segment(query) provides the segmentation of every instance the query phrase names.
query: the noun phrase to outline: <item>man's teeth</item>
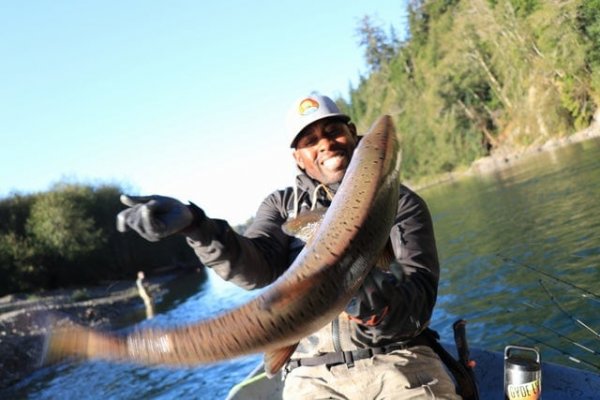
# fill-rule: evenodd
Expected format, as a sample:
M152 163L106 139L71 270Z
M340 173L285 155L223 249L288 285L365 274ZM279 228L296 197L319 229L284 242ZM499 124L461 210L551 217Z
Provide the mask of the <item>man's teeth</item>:
M324 161L323 162L323 166L327 168L337 167L342 161L342 157L338 155L327 159Z

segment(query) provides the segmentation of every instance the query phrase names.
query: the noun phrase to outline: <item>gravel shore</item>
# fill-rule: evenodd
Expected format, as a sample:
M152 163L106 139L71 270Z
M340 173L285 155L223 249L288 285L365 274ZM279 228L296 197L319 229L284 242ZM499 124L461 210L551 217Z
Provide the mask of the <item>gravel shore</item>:
M59 290L32 295L8 295L0 298L0 389L10 386L40 367L44 338L49 329L76 323L101 329L115 329L128 318L130 322L145 318L145 304L139 294L135 280L114 282L105 285L81 289ZM170 282L176 280L182 273L146 279L146 290L156 299L160 299L168 290L165 286Z

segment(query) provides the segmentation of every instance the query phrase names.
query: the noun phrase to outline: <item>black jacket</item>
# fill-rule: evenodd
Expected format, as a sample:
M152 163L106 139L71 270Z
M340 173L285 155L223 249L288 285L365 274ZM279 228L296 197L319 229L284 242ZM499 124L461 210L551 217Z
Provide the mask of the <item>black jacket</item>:
M427 326L436 300L439 275L439 265L431 217L425 202L415 193L405 186L401 186L395 223L390 233L390 237L396 260L388 273L376 268L370 273L362 287L340 318L342 324L337 323L319 332L331 332L333 349L322 340L306 340L311 346L299 346L300 352L311 353L338 350L340 345L336 329L349 330L341 333L342 347L346 351L358 347L382 345L413 337ZM292 187L276 191L267 197L260 206L253 222L242 236L236 233L225 220L206 219L193 230L188 231L188 242L204 265L211 268L224 279L246 289L263 287L273 282L289 267L304 245L301 240L287 235L280 228L297 210L301 213L312 207L312 198L316 188L316 208L328 207L330 203L324 190L318 190L317 183L302 173L296 180L296 197Z

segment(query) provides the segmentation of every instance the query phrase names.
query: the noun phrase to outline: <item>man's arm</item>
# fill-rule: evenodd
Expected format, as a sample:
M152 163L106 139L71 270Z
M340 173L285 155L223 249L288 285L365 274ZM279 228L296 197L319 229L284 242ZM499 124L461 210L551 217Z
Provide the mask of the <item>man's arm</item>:
M121 201L128 207L117 215L117 229L122 232L132 229L148 241L157 241L174 234L184 235L203 264L214 269L221 277L247 289L265 286L271 283L287 269L290 258L288 247L290 238L280 229L287 215L283 202L290 196L290 190L273 192L263 201L252 224L247 230L244 236L237 234L226 221L208 218L203 211L193 203L186 205L176 199L160 195L144 196L121 196Z
M285 235L281 229L284 219L282 211L284 202L285 191L278 191L267 197L260 206L253 222L243 235L236 233L225 220L208 218L186 229L187 242L193 249L203 264L211 268L224 279L244 288L249 289L266 286L271 283L287 269L289 261L289 236Z

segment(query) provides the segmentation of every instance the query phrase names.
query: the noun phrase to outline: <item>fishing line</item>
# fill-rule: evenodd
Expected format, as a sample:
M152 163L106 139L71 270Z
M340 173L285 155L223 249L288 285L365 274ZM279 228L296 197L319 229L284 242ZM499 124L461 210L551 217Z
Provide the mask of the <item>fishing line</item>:
M597 356L600 355L600 352L599 352L588 347L576 341L569 337L564 335L557 331L551 328L544 325L538 325L543 328L548 330L557 336L563 339L568 341L581 349Z
M542 324L535 324L532 326L544 328L552 333L556 336L561 338L569 342L583 350L592 354L596 356L600 356L600 352L599 352L584 345L567 336L566 336L554 329L546 326ZM508 308L507 307L507 312L515 314L519 312L518 311Z
M529 301L522 301L521 303L524 305L533 309L541 309L542 307L540 305L528 302Z
M505 262L509 262L514 265L524 267L547 277L551 279L571 287L584 293L582 297L596 301L600 301L600 295L597 294L586 289L576 285L566 280L551 274L540 269L524 263L521 263L509 257L505 256L500 253L496 253L495 255Z
M530 322L529 324L535 327L540 327L550 331L555 335L564 339L579 347L584 350L589 352L595 355L600 355L600 352L589 348L586 346L579 343L573 339L561 333L554 329L544 325L545 324L533 324ZM507 308L506 311L512 314L517 314L521 312L521 311L509 308ZM526 305L526 303L521 303Z
M579 319L575 317L566 310L558 301L553 295L548 288L544 285L542 280L540 278L539 283L549 297L552 302L570 319L577 324L583 327L592 333L597 337L600 338L600 334L592 328Z
M512 331L516 334L524 337L533 341L538 344L540 344L553 349L558 352L566 356L570 360L576 363L581 364L585 364L594 368L600 370L600 365L595 364L578 358L565 351L547 343L531 336L523 333L519 331Z

